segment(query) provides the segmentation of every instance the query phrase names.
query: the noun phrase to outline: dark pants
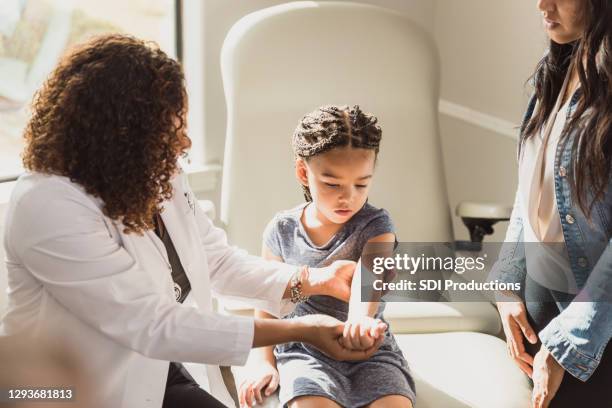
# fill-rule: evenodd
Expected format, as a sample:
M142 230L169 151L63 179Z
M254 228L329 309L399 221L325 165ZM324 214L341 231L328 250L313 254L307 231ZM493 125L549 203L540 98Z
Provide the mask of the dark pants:
M563 380L557 393L551 403L550 408L558 408L571 407L608 408L612 407L612 347L610 342L604 351L601 362L590 378L585 383L579 380L566 371ZM568 304L574 296L545 288L527 276L525 285L526 305L529 322L537 333L548 325L550 321L561 312L556 302ZM529 354L535 355L541 346L540 342L534 346L525 340L526 349Z
M162 408L228 408L201 388L180 363L171 362L170 365L164 398Z

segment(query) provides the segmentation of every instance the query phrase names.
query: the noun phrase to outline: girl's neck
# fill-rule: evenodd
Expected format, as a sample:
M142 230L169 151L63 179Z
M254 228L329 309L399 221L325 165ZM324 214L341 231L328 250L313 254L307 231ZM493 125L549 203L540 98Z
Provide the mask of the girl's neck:
M332 237L342 228L344 224L338 224L332 222L320 212L312 202L309 202L304 209L300 220L303 226L305 231L312 242L317 246L322 246L329 242Z

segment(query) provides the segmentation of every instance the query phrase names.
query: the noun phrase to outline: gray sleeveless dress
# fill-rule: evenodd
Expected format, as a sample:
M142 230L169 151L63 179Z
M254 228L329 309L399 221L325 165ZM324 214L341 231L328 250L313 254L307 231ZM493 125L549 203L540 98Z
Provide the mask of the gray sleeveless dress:
M406 361L392 334L388 330L385 339L379 350L369 360L358 362L339 362L328 357L309 345L297 342L280 345L274 349L280 376L280 399L284 406L291 400L299 396L322 396L333 400L344 407L361 407L387 395L404 395L415 403L415 386ZM281 257L285 263L314 267L325 266L336 260L358 260L367 241L375 236L394 231L389 215L385 210L375 208L367 203L324 246L315 246L309 238L300 220L306 202L292 209L278 213L268 225L264 233L264 242L274 255ZM343 321L347 320L348 303L326 296L313 296L307 301L297 305L296 310L285 318L310 314L326 314ZM375 317L382 319L384 305L382 301Z

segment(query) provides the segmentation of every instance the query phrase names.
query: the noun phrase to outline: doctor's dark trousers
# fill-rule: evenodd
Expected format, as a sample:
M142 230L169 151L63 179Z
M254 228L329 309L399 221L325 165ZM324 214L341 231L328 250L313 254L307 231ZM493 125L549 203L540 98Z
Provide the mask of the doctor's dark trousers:
M164 398L162 408L228 408L200 387L183 366L181 363L171 362L170 365Z

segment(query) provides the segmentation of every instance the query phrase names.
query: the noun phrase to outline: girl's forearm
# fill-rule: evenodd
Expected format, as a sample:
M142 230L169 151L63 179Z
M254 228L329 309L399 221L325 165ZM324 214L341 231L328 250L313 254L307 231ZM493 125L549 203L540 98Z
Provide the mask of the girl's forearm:
M370 265L373 265L373 256L379 256L383 254L390 256L393 254L394 244L396 239L394 234L389 232L380 235L368 240L368 244L374 244L374 247L364 247L361 258L357 264L351 285L351 292L349 304L349 318L357 318L365 316L373 317L378 309L379 303L383 295L383 291L374 289L372 283L380 276L375 276L370 269ZM363 279L367 281L366 286L362 286ZM363 288L366 292L362 293Z
M380 294L371 290L368 296L368 301L362 301L361 286L362 281L361 276L362 272L360 267L358 267L355 272L351 285L351 293L349 303L349 311L348 315L349 319L362 317L365 316L373 317L378 309L379 304Z
M372 317L376 314L377 310L378 310L379 302L361 302L361 299L356 299L354 303L352 297L349 305L348 319L348 320L365 316Z

